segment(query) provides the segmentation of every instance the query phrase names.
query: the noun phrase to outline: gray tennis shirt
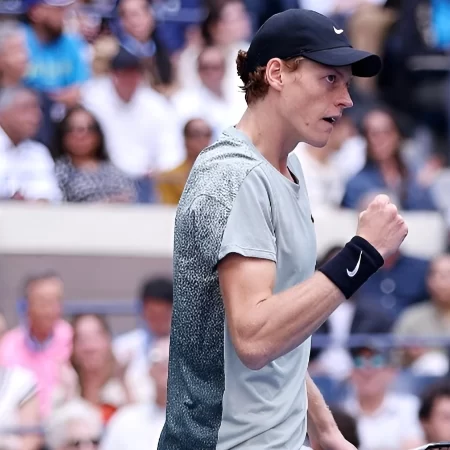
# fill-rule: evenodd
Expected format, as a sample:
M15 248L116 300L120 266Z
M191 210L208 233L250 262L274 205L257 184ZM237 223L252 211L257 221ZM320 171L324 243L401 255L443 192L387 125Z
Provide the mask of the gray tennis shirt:
M299 183L292 182L278 172L257 150L246 136L235 128L229 128L214 145L204 150L195 163L178 206L175 223L174 254L174 306L172 323L167 412L166 422L159 443L158 450L226 450L230 449L263 450L271 449L300 450L305 440L307 403L305 379L310 351L310 340L259 370L250 370L239 360L230 338L218 278L217 263L230 253L274 261L276 265L275 294L293 286L313 276L316 259L316 240L313 222L301 167L296 157L291 155L287 165Z

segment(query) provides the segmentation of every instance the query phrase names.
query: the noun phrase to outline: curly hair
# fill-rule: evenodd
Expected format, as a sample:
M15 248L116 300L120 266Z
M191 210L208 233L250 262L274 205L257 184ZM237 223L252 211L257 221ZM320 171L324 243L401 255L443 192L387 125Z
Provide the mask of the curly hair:
M260 99L264 98L268 94L269 86L266 79L266 66L258 66L255 71L249 73L246 68L247 64L248 56L246 51L240 50L236 59L237 71L238 74L243 83L241 89L245 94L245 99L248 105L249 105ZM294 71L299 67L300 63L303 58L295 57L283 61L284 65L288 68L289 71Z

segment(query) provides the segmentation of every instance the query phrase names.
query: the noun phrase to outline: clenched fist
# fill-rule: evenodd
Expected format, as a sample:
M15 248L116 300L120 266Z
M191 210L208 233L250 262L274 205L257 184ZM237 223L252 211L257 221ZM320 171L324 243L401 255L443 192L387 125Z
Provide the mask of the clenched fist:
M391 203L389 197L385 195L378 195L360 215L358 225L357 234L369 242L381 255L385 259L392 255L398 250L408 233L408 228L404 220L398 213L397 207Z

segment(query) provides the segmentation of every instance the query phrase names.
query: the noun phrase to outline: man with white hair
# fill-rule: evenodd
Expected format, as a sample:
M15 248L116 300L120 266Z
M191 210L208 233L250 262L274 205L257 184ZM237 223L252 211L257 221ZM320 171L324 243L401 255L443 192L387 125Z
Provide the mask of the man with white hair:
M167 398L167 386L169 351L169 337L159 339L152 348L149 353L149 359L150 375L155 386L155 396L154 401L150 405L146 403L137 405L128 406L117 412L110 422L107 429L101 446L101 450L156 450L157 448L159 437L165 421L165 410Z
M60 201L61 195L54 172L54 164L48 149L43 145L31 139L37 134L41 119L41 115L38 99L35 93L26 87L5 87L0 93L0 199L31 200Z
M48 422L46 432L46 442L50 450L72 450L76 449L91 450L97 450L99 446L101 438L103 425L101 415L98 409L89 403L81 399L76 399L65 404L60 408L54 411Z
M29 55L26 47L25 34L23 29L20 23L12 20L5 20L0 28L0 68L1 84L2 88L10 86L15 86L19 84L25 76L27 68Z

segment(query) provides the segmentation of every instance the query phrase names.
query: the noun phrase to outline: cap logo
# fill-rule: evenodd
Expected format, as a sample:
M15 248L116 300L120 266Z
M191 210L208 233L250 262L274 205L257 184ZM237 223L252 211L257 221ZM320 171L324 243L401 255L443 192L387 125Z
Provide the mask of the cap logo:
M339 35L340 34L344 32L344 30L342 29L336 29L333 25L334 32Z

